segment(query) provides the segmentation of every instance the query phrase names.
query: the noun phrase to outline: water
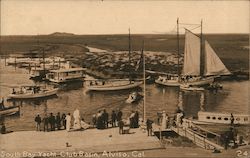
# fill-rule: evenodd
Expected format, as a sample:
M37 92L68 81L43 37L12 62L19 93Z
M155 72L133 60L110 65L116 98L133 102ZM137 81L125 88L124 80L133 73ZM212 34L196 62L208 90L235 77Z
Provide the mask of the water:
M35 115L39 114L43 116L44 113L72 113L76 108L80 110L82 116L87 122L91 122L92 115L105 108L109 113L113 110L121 109L124 114L124 118L129 116L132 110L139 110L141 118L142 116L143 106L143 102L142 100L134 104L128 104L124 102L132 90L121 91L117 92L86 92L84 86L80 83L75 83L66 86L63 90L60 91L56 97L36 100L16 101L6 102L5 106L17 105L21 105L20 115L7 117L4 120L8 129L13 131L28 130L34 130L35 126L34 119ZM238 82L234 81L232 82L223 82L223 89L217 93L212 93L208 91L203 92L179 92L179 88L169 87L164 87L151 84L146 86L146 116L154 120L157 120L157 112L161 111L165 111L170 114L174 113L179 103L179 98L181 94L183 108L187 116L195 116L200 109L203 109L207 111L219 112L248 113L249 97L249 81ZM34 82L29 79L28 70L16 68L9 66L4 66L4 61L1 59L0 75L0 96L5 97L12 91L12 87L21 84L30 84ZM200 100L202 94L204 95L204 106ZM142 88L137 89L142 91Z

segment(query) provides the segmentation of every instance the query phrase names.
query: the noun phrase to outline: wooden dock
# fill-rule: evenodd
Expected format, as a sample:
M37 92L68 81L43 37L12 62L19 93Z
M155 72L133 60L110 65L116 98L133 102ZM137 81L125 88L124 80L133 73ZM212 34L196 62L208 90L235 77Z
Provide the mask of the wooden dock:
M162 148L158 138L154 136L147 136L146 132L140 129L130 129L129 134L124 134L120 135L118 128L110 128L102 130L94 129L89 129L84 131L80 131L66 132L65 130L59 131L46 132L30 131L23 131L0 135L0 147L1 151L12 153L17 152L21 152L26 151L31 153L46 152L54 152L58 154L63 151L72 152L82 151L87 152L97 153L101 153L105 151L113 151L120 152L145 150L158 149ZM66 143L70 144L67 148Z
M200 126L194 124L188 120L184 119L184 121L181 126L175 125L177 126L170 126L169 128L165 129L161 129L161 126L159 125L154 125L153 128L154 133L159 136L160 139L164 136L166 135L172 137L170 136L175 136L173 133L173 132L178 135L181 136L185 137L192 141L195 144L200 147L208 150L212 150L216 149L218 150L222 150L225 148L220 145L219 144L220 135L216 134L217 133L212 132L200 127ZM212 135L212 138L209 138L209 136L211 137Z

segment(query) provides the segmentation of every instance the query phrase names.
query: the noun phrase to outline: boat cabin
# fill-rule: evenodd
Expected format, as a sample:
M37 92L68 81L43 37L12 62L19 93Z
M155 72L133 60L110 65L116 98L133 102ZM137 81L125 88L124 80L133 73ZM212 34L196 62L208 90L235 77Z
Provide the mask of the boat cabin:
M231 124L231 114L223 113L204 112L200 112L202 111L198 112L198 120L203 122L214 123L227 124ZM244 114L232 114L234 119L234 124L250 124L250 115Z
M65 69L51 70L50 69L50 73L46 74L46 79L47 79L52 82L61 83L71 81L78 80L84 78L84 73L85 69L83 68L69 68Z

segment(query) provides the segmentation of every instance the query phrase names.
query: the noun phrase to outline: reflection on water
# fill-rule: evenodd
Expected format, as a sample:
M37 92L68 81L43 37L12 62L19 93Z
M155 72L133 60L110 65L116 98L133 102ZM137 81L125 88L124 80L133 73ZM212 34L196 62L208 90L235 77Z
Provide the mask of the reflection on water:
M82 116L87 122L91 122L91 118L93 114L97 113L98 110L105 108L110 114L112 110L121 109L127 118L132 110L138 110L142 118L143 100L140 101L134 104L129 104L125 102L130 93L135 90L130 90L111 92L87 92L82 83L72 83L67 85L62 85L61 89L56 97L32 100L22 100L6 102L6 106L17 105L21 106L19 116L10 117L6 117L5 120L6 125L9 130L34 130L35 126L34 119L35 115L39 113L43 116L44 113L55 113L59 112L64 113L73 112L76 108L80 110ZM241 82L223 82L223 89L217 93L213 93L208 91L202 92L180 92L179 88L171 87L164 87L151 84L146 86L146 116L154 120L157 120L157 112L165 110L169 114L174 113L178 106L182 107L187 116L195 116L199 110L222 112L246 113L246 109L248 109L249 102L248 95L248 87L249 81L245 81ZM28 79L28 72L24 69L16 69L12 67L4 67L1 63L0 74L1 72L0 81L0 97L6 97L11 91L11 87L15 85L32 83L32 81ZM140 87L137 91L144 91Z

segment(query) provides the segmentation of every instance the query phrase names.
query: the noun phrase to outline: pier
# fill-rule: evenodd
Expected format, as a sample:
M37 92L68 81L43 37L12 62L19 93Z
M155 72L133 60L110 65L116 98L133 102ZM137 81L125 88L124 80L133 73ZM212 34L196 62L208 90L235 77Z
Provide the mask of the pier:
M181 136L185 137L192 141L197 146L207 150L224 150L224 147L220 145L219 141L220 139L220 135L211 131L210 131L192 123L191 121L184 119L184 122L180 125L178 125L178 124L174 126L172 125L165 129L162 129L160 125L155 125L153 126L153 130L160 139L162 139L163 136L171 136L169 137Z
M119 128L110 128L105 130L89 129L82 131L78 131L66 132L65 130L49 132L29 131L23 131L0 135L1 152L2 151L10 153L27 151L27 152L36 154L40 152L53 152L58 154L56 155L60 155L60 152L66 152L64 151L73 152L77 152L81 151L95 153L102 153L105 151L125 152L134 151L148 150L157 149L161 149L162 147L160 143L158 138L154 136L147 136L147 132L139 128L135 129L130 129L129 134L119 134Z

